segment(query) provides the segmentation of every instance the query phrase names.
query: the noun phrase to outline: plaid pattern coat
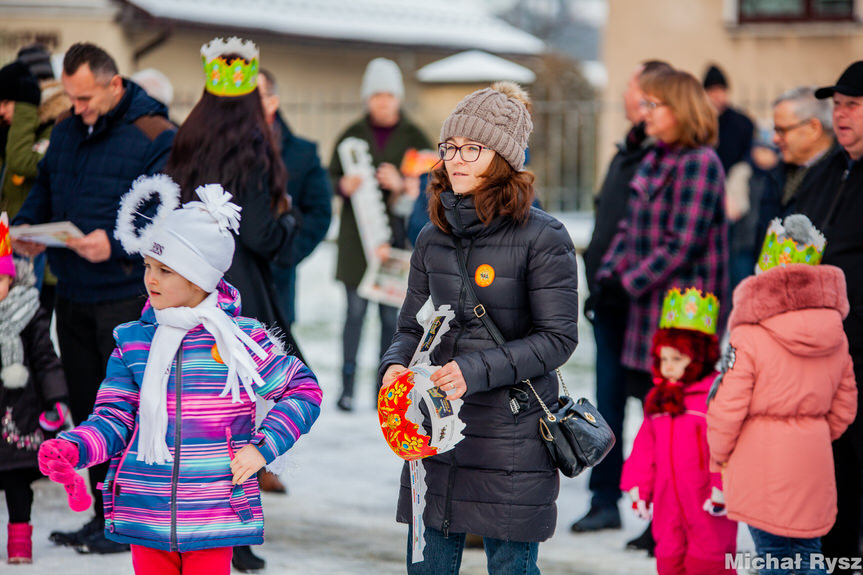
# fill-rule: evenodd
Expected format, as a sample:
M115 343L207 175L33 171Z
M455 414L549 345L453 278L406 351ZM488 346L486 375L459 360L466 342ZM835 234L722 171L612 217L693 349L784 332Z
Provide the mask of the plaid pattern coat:
M720 311L728 310L727 285L727 268L728 254L727 223L724 211L724 172L714 150L706 147L691 149L658 144L643 160L630 184L633 191L627 217L622 220L602 263L597 279L617 276L632 299L621 362L629 368L651 372L650 350L652 337L658 327L664 295L669 288L694 286L717 295L721 304Z

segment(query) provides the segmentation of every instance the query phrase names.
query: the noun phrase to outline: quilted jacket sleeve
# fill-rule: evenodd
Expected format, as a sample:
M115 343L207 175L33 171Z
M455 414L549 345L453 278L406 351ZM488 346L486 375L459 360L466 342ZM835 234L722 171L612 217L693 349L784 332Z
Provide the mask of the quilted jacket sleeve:
M848 356L844 373L838 389L834 396L830 411L827 415L827 420L830 428L831 440L835 440L842 435L847 428L854 420L857 413L858 402L857 397L858 392L851 357Z
M261 423L257 432L252 441L256 445L268 464L292 447L301 435L308 432L319 415L322 398L322 392L312 371L299 358L281 353L273 344L264 328L260 325L250 333L252 338L263 347L268 354L266 359L261 360L257 358L259 372L265 382L264 386L256 387L257 392L262 398L276 402Z
M653 497L655 476L655 436L652 419L645 414L643 421L635 440L630 455L624 463L622 469L620 487L622 491L629 491L634 487L639 487L639 497L646 502L651 502Z
M134 432L136 415L139 405L139 388L133 377L130 368L125 364L121 348L117 347L108 360L106 377L99 388L93 412L88 419L69 432L61 433L59 437L76 443L79 448L79 459L78 468L86 468L106 461L125 449Z

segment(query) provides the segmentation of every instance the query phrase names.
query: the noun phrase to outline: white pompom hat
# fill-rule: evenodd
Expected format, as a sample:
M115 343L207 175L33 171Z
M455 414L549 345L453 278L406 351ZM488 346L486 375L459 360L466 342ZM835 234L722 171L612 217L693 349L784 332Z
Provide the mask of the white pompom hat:
M215 291L220 280L231 265L235 247L235 241L232 231L238 234L241 208L229 201L233 197L217 184L211 184L195 189L200 201L188 202L179 209L175 209L179 202L179 188L167 175L138 178L122 201L115 236L129 253L139 253L143 256L148 256L166 265L208 293ZM136 232L134 226L134 217L141 202L151 196L154 192L159 194L162 203L151 224Z

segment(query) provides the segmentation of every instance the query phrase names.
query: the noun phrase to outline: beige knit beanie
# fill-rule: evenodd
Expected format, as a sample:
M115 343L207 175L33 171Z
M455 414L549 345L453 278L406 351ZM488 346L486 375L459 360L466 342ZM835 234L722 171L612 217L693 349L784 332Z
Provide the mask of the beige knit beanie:
M492 149L502 157L517 171L522 171L529 136L534 128L527 107L529 99L526 93L519 85L512 82L497 82L490 87L475 92L464 98L444 122L440 134L440 142L444 142L453 137L463 137L480 143Z

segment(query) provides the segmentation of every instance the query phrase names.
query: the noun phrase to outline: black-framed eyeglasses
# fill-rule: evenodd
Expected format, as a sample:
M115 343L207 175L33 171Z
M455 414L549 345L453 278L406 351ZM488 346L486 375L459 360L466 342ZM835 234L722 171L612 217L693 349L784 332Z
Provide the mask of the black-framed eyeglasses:
M774 126L773 130L777 136L781 137L785 137L790 132L810 122L810 118L789 126Z
M450 161L454 159L457 152L459 153L463 161L468 162L474 162L478 160L483 150L491 148L477 144L470 143L458 146L448 142L444 142L438 144L438 149L439 157L445 161Z
M652 111L659 107L665 106L668 104L661 102L648 100L644 98L642 98L639 103L639 105L649 111Z

